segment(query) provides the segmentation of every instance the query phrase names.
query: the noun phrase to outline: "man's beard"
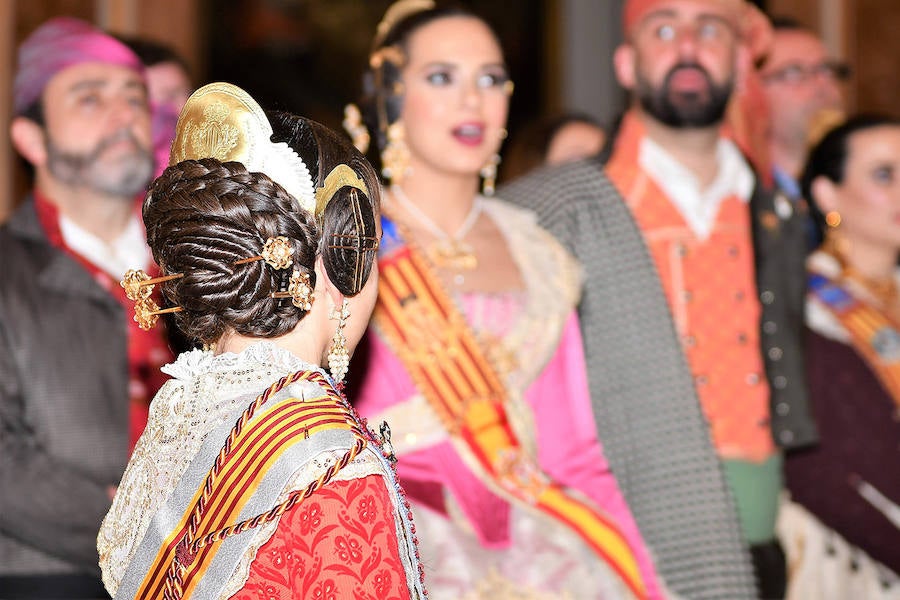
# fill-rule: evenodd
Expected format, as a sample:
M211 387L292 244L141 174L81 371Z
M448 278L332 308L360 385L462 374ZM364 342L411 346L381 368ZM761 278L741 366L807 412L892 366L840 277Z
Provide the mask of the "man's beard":
M61 182L71 186L84 188L109 196L131 199L146 189L154 170L154 158L151 152L140 144L130 131L124 129L101 140L93 150L85 153L71 153L61 150L47 135L48 168L51 174ZM130 140L134 148L132 152L109 158L103 156L107 148L124 140Z
M696 63L683 62L677 64L669 71L660 87L656 88L638 71L636 82L636 92L640 105L645 112L664 124L676 128L695 128L712 126L722 122L734 87L733 77L720 85L715 84L705 69ZM692 68L702 74L707 84L707 92L672 92L671 81L677 71L685 68Z

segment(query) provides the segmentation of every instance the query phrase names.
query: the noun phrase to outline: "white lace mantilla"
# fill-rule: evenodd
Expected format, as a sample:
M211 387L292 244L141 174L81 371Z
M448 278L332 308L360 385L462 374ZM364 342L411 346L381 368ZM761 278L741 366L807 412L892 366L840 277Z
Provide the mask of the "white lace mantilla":
M184 353L173 363L161 369L174 378L162 387L151 404L148 423L138 442L98 536L98 548L105 587L114 595L154 515L181 478L207 436L237 409L246 408L248 395L258 395L280 378L299 370L323 371L320 367L309 364L271 342L261 341L250 346L238 354L228 353L217 355L207 351L195 350ZM321 386L310 382L298 382L292 391L296 395L322 396Z

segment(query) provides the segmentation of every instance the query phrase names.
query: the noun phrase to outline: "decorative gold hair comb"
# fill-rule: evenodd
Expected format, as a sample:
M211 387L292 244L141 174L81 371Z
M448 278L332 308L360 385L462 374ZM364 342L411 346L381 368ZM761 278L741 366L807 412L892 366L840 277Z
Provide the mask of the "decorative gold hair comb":
M152 278L144 270L128 270L119 284L125 291L127 298L135 302L135 312L134 319L143 330L149 330L155 325L161 314L180 312L184 308L176 306L161 309L151 298L155 285L161 283L183 277L183 272ZM281 270L289 268L293 263L293 250L289 240L286 236L268 237L260 255L238 260L231 264L238 265L263 260L274 269ZM314 297L309 275L295 268L289 281L288 291L270 293L270 297L275 299L290 298L295 306L305 311L311 310Z
M295 197L302 208L312 213L315 209L314 184L308 168L294 150L284 142L275 143L271 141L273 130L263 110L251 96L235 85L223 82L216 82L201 87L191 95L180 114L170 156L170 165L189 159L215 158L223 162L232 161L241 162L249 171L264 173Z

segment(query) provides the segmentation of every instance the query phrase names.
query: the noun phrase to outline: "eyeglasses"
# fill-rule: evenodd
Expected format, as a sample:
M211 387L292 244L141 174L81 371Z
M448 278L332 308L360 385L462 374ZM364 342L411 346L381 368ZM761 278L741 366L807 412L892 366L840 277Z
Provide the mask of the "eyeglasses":
M762 75L763 81L767 83L774 82L785 83L789 85L796 85L803 84L820 77L840 81L846 81L851 75L851 69L846 63L827 61L814 65L807 65L796 63L789 64L775 71Z

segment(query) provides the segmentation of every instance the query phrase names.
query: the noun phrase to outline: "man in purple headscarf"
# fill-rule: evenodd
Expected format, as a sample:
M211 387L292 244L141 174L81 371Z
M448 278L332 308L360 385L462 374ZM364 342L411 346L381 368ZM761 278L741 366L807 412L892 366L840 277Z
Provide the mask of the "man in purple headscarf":
M106 596L98 577L96 536L130 452L145 423L148 403L161 383L159 367L171 357L160 333L141 332L133 323L119 280L128 268L152 269L136 202L146 188L154 168L147 92L140 60L123 44L83 21L61 17L44 23L21 44L13 89L14 113L10 131L14 146L34 169L34 191L0 231L0 490L0 598L96 598Z

